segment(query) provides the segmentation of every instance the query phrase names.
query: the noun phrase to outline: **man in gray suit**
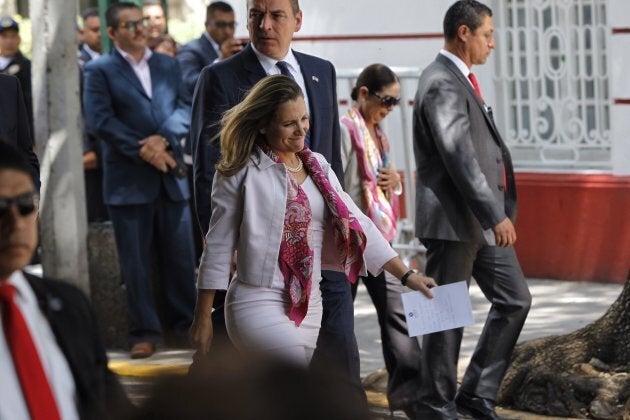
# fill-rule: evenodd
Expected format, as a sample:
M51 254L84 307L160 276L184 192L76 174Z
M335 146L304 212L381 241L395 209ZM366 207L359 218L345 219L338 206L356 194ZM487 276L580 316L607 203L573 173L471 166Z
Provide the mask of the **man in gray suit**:
M456 381L457 365L463 329L456 329L424 336L422 348L422 363L423 377L417 419L455 419L458 413L475 418L498 419L494 409L494 400L531 304L531 297L513 247L516 240L516 232L513 224L516 213L516 189L511 157L495 125L491 109L483 100L477 80L470 70L472 65L484 64L494 46L492 12L488 7L474 0L459 0L449 8L444 19L445 44L435 60L421 75L415 100L413 121L414 147L417 166L417 196L416 233L427 249L426 274L435 278L439 285L475 278L487 299L492 303L483 331L459 389Z

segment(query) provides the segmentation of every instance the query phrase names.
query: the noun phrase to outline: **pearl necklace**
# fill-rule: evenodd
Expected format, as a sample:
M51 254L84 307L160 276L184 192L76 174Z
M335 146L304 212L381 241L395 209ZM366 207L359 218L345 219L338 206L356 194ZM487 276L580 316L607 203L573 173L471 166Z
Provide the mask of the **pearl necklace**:
M303 167L303 163L301 159L298 156L298 159L299 163L294 167L290 167L285 161L285 165L288 171L292 173L297 173L301 171Z

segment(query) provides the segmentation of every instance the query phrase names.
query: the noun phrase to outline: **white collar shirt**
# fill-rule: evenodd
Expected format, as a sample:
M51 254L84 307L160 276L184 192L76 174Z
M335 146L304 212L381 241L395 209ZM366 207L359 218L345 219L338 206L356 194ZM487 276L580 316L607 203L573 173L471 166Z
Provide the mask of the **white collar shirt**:
M280 69L275 65L279 61L284 61L287 65L289 71L303 92L307 111L310 115L309 101L304 79L300 66L291 48L290 47L285 57L281 60L277 60L267 56L256 50L252 42L251 44L252 48L265 72L268 75L274 75L281 74Z
M99 58L101 55L102 54L98 52L93 50L86 44L85 45L84 43L83 48L91 58L93 60Z
M153 53L149 48L145 47L145 51L140 61L136 61L134 57L117 47L116 48L118 51L129 64L138 78L148 97L152 99L152 86L150 69L148 62Z
M222 56L221 55L221 52L220 45L209 35L207 31L203 33L203 34L207 40L208 40L215 51L218 57Z
M8 57L4 56L0 56L0 70L4 70L10 64L14 57L12 56Z
M58 344L46 318L39 308L37 298L21 271L16 271L9 278L7 282L16 288L15 301L21 311L32 337L53 392L61 417L65 420L79 419L76 402L76 386L68 363ZM2 400L0 407L0 419L4 420L29 418L28 410L17 374L14 367L11 353L3 329L0 333L0 393ZM2 316L0 311L0 322Z
M440 53L454 63L461 72L466 78L472 87L475 88L469 78L471 71L465 63L459 57L452 53L444 49L440 49Z

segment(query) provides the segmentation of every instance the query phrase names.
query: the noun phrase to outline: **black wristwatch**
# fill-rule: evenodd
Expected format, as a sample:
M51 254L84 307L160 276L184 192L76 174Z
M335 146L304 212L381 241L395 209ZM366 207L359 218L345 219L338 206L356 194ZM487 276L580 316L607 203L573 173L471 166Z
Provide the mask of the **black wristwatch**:
M403 286L406 286L407 284L407 280L410 275L416 273L416 270L412 269L408 271L401 277L401 279L400 280Z

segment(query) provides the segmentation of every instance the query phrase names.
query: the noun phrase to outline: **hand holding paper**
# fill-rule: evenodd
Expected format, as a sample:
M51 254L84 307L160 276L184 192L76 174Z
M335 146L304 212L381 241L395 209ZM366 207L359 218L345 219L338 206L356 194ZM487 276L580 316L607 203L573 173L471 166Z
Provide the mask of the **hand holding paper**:
M405 293L401 295L410 337L461 327L473 324L472 310L466 281L459 282L431 288L433 299L429 299L418 292Z

